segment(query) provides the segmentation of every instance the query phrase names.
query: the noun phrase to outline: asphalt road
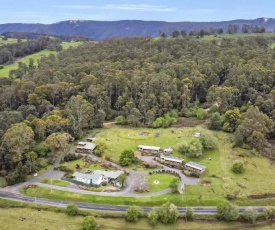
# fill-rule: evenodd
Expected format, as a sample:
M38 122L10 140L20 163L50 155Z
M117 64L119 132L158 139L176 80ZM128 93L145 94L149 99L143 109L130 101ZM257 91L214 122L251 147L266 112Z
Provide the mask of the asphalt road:
M25 196L18 194L8 192L0 191L0 198L3 198L17 201L27 203L31 203L39 205L45 205L57 207L61 207L65 208L71 202L59 200L54 200L42 198L37 198L33 197ZM74 204L78 206L78 208L86 210L96 211L115 212L125 212L128 208L130 206L113 206L109 205L93 204L88 203L74 202ZM179 213L184 214L186 210L190 208L192 211L193 209L194 214L202 214L215 215L216 213L216 207L178 207L178 209ZM265 209L265 207L254 207L254 208L258 213L262 213ZM140 207L144 210L143 211L147 212L151 210L153 208L149 207ZM241 213L243 213L247 207L239 207L240 214Z

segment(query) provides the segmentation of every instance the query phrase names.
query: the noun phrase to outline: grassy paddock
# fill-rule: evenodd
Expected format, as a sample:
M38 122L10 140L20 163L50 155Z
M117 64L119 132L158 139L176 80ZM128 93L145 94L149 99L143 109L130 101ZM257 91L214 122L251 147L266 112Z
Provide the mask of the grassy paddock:
M57 186L66 187L70 184L68 182L60 180L48 178L44 178L39 182L46 184L51 184Z
M80 216L70 217L63 213L58 213L45 210L38 210L26 208L7 208L5 209L0 209L0 229L11 230L18 229L22 230L37 229L56 229L77 230L81 229L81 224L84 218ZM188 229L212 229L216 230L243 229L249 229L268 230L274 229L275 225L267 222L257 223L255 225L239 223L239 222L230 223L220 222L213 220L198 220L190 222L187 222L183 219L179 219L174 225L164 225L159 223L155 228L151 228L146 218L143 218L136 223L129 223L125 222L124 218L110 218L97 215L95 218L101 229L112 230L128 229L135 230L156 229L160 230L169 229L181 230ZM25 221L20 221L19 218L25 218Z

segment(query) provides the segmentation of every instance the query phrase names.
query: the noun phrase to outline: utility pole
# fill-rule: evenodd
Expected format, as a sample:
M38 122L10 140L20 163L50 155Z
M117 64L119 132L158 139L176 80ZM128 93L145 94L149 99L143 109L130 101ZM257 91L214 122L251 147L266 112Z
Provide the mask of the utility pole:
M52 192L52 177L51 179L51 194Z

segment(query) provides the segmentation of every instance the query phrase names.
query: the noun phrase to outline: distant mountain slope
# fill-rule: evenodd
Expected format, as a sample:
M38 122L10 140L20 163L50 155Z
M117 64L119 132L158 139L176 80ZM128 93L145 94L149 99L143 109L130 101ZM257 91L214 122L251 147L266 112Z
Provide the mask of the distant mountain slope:
M84 21L86 20L65 21L52 24L30 24L20 23L0 24L0 34L4 32L27 32L45 34L54 35L77 36L83 36L91 38L95 40L102 40L113 37L142 36L150 36L155 37L159 35L159 31L165 32L167 34L171 34L173 30L185 30L188 32L192 30L215 28L222 28L225 32L229 24L238 24L240 27L244 24L263 26L265 27L267 32L273 32L275 27L275 19L271 18L259 18L252 20L239 20L216 22L175 22L153 21L127 20L117 21Z

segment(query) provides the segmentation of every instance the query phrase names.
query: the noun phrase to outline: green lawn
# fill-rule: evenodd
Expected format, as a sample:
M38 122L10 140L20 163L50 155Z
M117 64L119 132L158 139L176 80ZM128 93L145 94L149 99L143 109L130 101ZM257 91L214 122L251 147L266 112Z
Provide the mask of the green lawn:
M148 176L149 182L149 192L156 192L164 190L169 188L169 185L171 181L175 178L175 176L168 174L153 174ZM154 183L156 180L158 184Z
M60 180L49 178L44 178L39 182L46 184L51 184L56 186L67 187L69 184L70 183L62 180Z

